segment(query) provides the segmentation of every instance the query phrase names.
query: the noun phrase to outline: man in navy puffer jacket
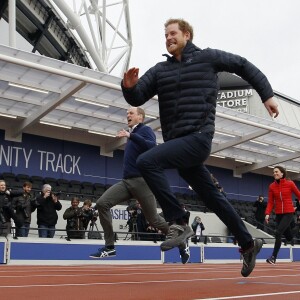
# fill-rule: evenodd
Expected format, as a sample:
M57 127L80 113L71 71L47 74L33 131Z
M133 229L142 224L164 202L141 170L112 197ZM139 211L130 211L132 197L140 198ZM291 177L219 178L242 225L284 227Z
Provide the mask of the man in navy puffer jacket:
M200 194L208 208L215 212L235 236L240 246L243 259L242 275L246 277L250 275L255 265L256 257L262 246L262 240L253 240L240 217L235 211L228 201L217 189L213 183L209 172L203 163L209 157L215 126L216 101L219 87L218 82L218 73L224 71L237 74L250 83L260 96L266 108L272 117L278 115L277 103L273 100L273 91L266 77L259 69L242 57L219 50L209 49L200 49L192 43L193 35L193 28L185 21L181 19L171 19L166 22L165 27L166 49L172 56L167 55L167 61L158 63L147 71L141 78L138 77L139 69L133 68L127 71L122 82L123 95L128 103L135 106L141 105L157 94L159 105L162 132L165 143L151 149L139 156L137 164L145 180L159 202L166 220L174 223L170 227L166 241L161 244L162 251L172 249L193 235L193 231L184 221L184 213L178 201L171 191L163 169L177 169L180 174L196 193Z
M167 234L169 230L169 224L157 212L157 206L156 199L147 185L136 165L136 158L142 153L156 146L156 138L155 134L151 128L144 124L145 113L143 109L139 107L130 107L127 111L127 119L130 132L124 129L117 133L117 137L122 138L127 138L127 142L124 153L123 168L123 179L110 187L97 201L96 208L98 209L100 221L104 231L105 247L99 248L97 252L90 255L91 258L106 258L116 256L115 242L115 238L113 230L112 221L111 208L121 202L128 201L133 198L137 200L140 204L146 219L152 226L160 230L162 233ZM178 244L182 263L187 263L189 259L189 250L184 243Z

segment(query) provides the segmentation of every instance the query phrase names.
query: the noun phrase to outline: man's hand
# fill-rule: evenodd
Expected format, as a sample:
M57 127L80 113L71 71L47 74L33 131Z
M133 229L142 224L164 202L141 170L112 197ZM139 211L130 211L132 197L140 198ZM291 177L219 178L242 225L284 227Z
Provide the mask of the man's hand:
M266 215L265 217L265 221L268 225L269 221L269 215Z
M54 203L57 203L58 201L58 196L52 193L52 199Z
M49 197L51 192L52 191L49 190L45 191L45 192L43 196L45 198Z
M123 86L126 88L130 88L134 87L137 83L139 78L138 76L139 72L139 68L131 68L126 72L124 73L123 82Z
M272 97L270 98L264 102L264 104L267 110L272 118L274 117L275 118L279 115L278 106L278 105L275 100Z
M124 137L130 138L128 137L130 137L130 133L124 129L122 129L122 130L118 132L117 137L121 138Z

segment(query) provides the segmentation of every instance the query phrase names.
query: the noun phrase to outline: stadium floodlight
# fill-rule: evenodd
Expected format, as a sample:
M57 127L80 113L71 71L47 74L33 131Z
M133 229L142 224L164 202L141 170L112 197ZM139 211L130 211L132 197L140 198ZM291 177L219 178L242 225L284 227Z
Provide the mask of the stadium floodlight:
M247 161L245 160L235 159L236 162L239 162L247 164L253 164L253 162Z
M67 129L71 129L73 127L61 124L54 123L45 121L40 121L40 124L48 125L51 126L63 128Z
M14 87L20 88L33 91L41 93L48 94L49 92L49 91L33 87L20 84L9 82L8 85Z
M294 153L296 152L293 150L281 147L278 147L278 149L284 151Z
M253 143L265 146L269 146L269 144L262 142L254 140L250 140L251 143Z
M104 132L100 132L91 130L88 130L89 133L93 134L104 135L102 136L116 137L116 136L117 135L108 133Z
M217 134L229 137L235 137L235 135L230 134L217 131L215 131L215 134Z
M109 105L103 104L90 100L79 98L74 98L75 101L84 103L93 105L98 106L105 108L109 108Z
M211 157L214 157L223 159L227 158L225 156L214 154L210 154Z
M0 116L10 118L16 119L18 117L16 116L10 115L8 114L0 113Z

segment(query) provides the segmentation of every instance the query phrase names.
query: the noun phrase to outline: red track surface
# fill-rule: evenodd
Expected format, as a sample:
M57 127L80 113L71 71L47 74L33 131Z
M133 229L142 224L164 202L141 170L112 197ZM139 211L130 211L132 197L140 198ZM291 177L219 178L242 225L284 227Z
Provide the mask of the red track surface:
M275 266L264 263L258 263L253 273L247 278L241 277L240 272L241 264L191 264L183 265L175 264L153 265L110 265L58 266L0 266L0 299L16 300L33 299L52 299L59 300L92 299L127 300L132 299L139 300L148 299L167 300L216 299L291 299L300 299L300 263L279 263Z

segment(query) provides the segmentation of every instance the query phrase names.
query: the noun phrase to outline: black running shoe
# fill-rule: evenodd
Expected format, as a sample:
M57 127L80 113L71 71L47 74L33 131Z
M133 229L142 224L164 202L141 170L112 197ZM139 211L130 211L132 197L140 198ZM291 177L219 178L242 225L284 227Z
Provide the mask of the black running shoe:
M182 263L182 264L186 264L189 260L190 256L190 251L189 247L188 242L184 243L183 243L178 246L181 259Z
M250 248L246 250L242 250L240 249L241 254L243 258L243 266L241 272L242 276L247 277L250 275L254 268L255 267L256 259L257 254L259 253L262 247L263 243L261 239L255 239L253 242L253 246Z
M116 256L116 251L113 247L113 249L109 249L105 247L101 248L100 249L99 247L98 252L95 253L90 255L89 257L94 258L103 258Z
M276 258L273 256L269 257L271 258L266 259L266 262L273 265L276 263Z
M194 235L194 233L192 229L187 225L182 225L174 224L169 227L169 232L166 237L166 239L161 245L161 251L167 251L179 246L181 244L186 242L188 238Z

